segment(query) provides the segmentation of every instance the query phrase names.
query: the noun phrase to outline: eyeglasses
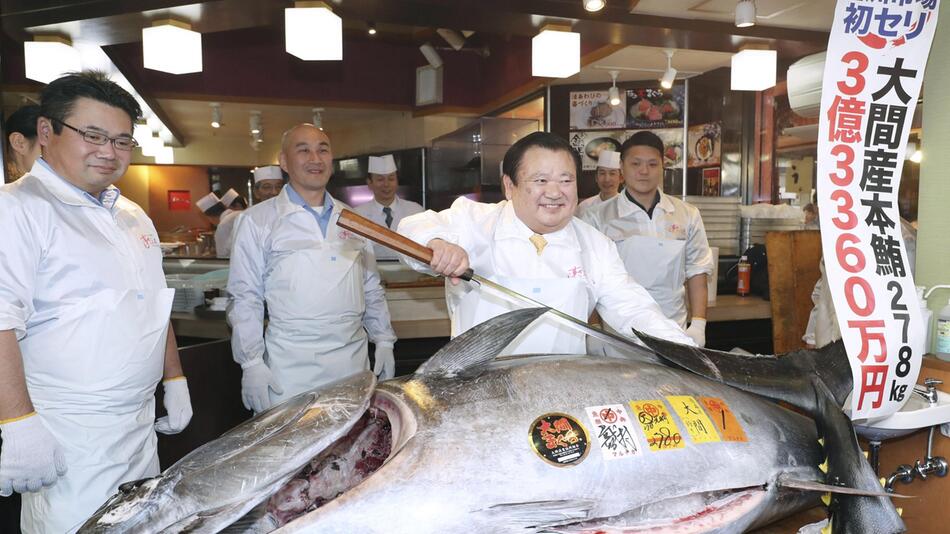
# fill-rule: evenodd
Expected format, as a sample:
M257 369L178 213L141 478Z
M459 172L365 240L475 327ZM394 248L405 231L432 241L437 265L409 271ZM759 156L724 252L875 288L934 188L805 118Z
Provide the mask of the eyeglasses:
M58 119L50 119L76 132L82 136L83 140L92 144L101 146L111 141L114 148L118 150L129 151L133 150L138 144L134 138L126 136L110 137L98 132L88 131L81 130Z

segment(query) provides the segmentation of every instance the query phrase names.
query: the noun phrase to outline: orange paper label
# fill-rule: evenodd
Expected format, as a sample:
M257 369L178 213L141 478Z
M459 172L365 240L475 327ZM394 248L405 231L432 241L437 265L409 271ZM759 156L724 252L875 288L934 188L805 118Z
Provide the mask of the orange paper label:
M667 396L666 398L677 414L685 426L690 436L694 443L698 443L719 442L720 441L713 424L706 415L694 397L690 396Z
M662 400L646 400L642 401L629 401L633 413L644 433L650 450L655 451L682 448L684 447L683 439L676 424Z
M707 397L700 397L700 401L709 414L710 418L722 437L722 441L745 442L749 441L743 429L734 414L723 400L719 398Z

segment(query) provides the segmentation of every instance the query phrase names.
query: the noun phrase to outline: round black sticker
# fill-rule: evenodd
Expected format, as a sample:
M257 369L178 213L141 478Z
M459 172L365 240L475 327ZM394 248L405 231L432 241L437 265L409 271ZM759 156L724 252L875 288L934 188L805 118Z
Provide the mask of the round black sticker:
M549 413L538 418L533 422L529 432L529 438L532 448L537 455L549 464L560 467L570 466L580 463L587 455L589 448L589 436L587 431L581 423L570 415L559 413Z

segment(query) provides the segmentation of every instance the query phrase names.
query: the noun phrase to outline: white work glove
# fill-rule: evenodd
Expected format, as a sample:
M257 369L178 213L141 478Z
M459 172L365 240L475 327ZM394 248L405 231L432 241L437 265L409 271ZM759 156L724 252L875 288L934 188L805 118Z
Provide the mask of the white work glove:
M391 379L394 375L394 368L395 364L394 359L393 347L376 345L374 356L374 374L376 374L379 380Z
M44 425L35 412L22 419L0 424L0 438L2 438L2 449L0 449L0 496L8 496L15 491L21 493L38 491L43 487L52 486L59 477L66 474L67 467L62 447Z
M704 347L706 342L705 333L706 323L706 319L702 318L693 318L685 332L696 344L699 347Z
M193 414L187 382L184 376L163 380L164 393L163 404L168 414L155 421L155 430L164 434L177 434L186 428L190 421Z
M241 383L243 404L248 409L260 413L270 408L272 404L269 395L268 389L273 390L275 394L283 394L283 390L276 381L270 369L263 361L259 360L244 369Z

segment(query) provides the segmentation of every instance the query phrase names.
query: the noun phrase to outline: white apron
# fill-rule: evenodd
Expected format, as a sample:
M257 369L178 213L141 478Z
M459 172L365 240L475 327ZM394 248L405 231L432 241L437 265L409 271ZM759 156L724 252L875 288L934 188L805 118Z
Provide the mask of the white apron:
M665 239L643 236L630 236L618 243L618 251L628 272L633 278L649 292L666 316L678 324L685 329L687 316L685 284L686 266L685 240Z
M276 404L302 392L353 374L368 368L367 335L361 324L365 308L362 265L361 260L362 242L356 238L342 241L309 242L306 248L273 252L284 257L278 258L266 283L265 294L270 318L265 337L266 359L276 381L284 390L279 396L270 390L270 399Z
M64 449L68 472L52 486L41 491L22 495L21 527L26 534L74 532L122 483L157 475L159 470L154 423L154 391L163 373L167 331L174 289L162 289L151 292L106 289L98 293L63 305L63 313L55 319L34 328L19 344L23 354L29 392L37 413Z
M573 278L529 279L517 278L492 277L494 282L586 322L590 312L589 301L585 281ZM567 326L549 314L545 314L525 330L503 351L502 355L521 354L586 354L586 336ZM453 332L457 335L489 319L506 312L526 307L515 303L492 290L480 287L461 297L453 318Z

